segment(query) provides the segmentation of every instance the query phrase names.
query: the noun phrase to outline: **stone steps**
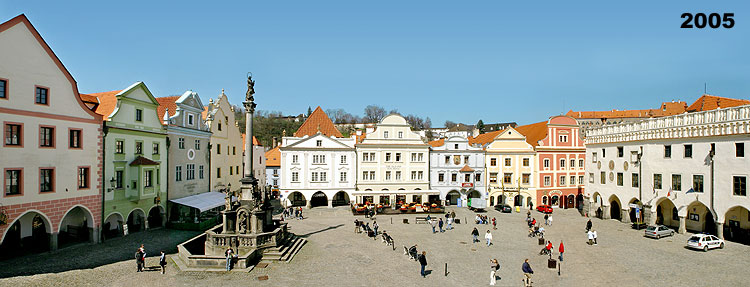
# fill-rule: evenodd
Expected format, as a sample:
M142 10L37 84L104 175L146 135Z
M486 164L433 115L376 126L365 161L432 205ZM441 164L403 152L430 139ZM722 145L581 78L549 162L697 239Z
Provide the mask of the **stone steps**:
M270 262L290 262L293 258L300 250L304 244L308 241L303 238L295 236L297 235L292 235L280 246L266 249L263 254L263 261Z

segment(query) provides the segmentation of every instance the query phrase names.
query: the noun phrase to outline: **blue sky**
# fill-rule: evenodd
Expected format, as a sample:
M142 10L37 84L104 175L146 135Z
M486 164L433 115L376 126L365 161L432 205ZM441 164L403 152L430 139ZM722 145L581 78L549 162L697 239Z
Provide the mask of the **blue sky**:
M711 94L736 98L750 98L750 33L750 5L743 1L528 1L400 1L243 1L229 4L218 1L44 1L0 0L0 22L24 12L77 80L81 92L86 93L123 89L136 81L144 81L156 96L178 95L189 89L197 92L206 103L224 88L231 101L239 105L244 96L246 72L252 71L256 80L256 99L259 109L295 114L305 112L307 107L340 108L361 115L366 105L375 104L407 114L429 116L436 127L448 120L473 124L481 118L485 123L515 121L521 124L541 121L569 110L594 110L656 108L661 101L680 100L692 102L702 94L705 81ZM682 12L733 12L737 23L733 29L680 29Z

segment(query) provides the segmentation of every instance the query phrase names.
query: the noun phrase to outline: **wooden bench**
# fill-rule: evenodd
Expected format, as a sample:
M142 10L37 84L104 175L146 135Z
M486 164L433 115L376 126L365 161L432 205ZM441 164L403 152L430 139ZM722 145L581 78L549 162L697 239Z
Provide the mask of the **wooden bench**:
M417 217L415 218L415 222L416 224L423 223L429 223L429 220L428 222L427 217Z

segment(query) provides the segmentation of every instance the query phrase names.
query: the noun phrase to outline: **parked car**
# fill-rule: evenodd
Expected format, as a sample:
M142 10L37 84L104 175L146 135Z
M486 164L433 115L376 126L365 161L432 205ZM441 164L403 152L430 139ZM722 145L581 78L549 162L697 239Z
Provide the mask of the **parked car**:
M715 236L707 234L693 234L687 241L687 247L695 249L702 249L704 252L714 248L718 248L723 249L724 247L724 240L720 239Z
M506 204L498 204L500 205L495 205L494 208L498 211L505 213L511 213L512 211L512 207Z
M538 207L537 205L537 210L540 212L548 214L551 214L553 211L552 207L548 205L539 205Z
M671 229L666 226L662 225L657 225L659 226L648 226L645 231L645 236L654 238L659 239L662 237L669 236L673 236L675 231Z

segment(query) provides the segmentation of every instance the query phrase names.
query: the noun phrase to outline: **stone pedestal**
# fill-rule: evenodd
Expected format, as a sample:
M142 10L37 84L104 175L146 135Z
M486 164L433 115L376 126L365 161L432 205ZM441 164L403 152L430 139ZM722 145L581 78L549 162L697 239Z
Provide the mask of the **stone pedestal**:
M252 212L251 219L251 223L250 232L253 233L260 233L264 232L264 223L265 213L262 211L257 210Z
M236 218L236 212L231 210L229 211L226 210L221 212L223 217L223 228L222 233L231 233L235 232Z
M685 216L679 216L679 224L678 233L682 234L686 233L686 220Z
M716 234L718 238L723 239L724 239L723 232L724 227L724 223L721 223L717 222L716 225Z
M621 222L626 223L631 223L629 209L622 209L621 212Z
M610 206L601 206L602 210L602 219L611 219L610 208Z

